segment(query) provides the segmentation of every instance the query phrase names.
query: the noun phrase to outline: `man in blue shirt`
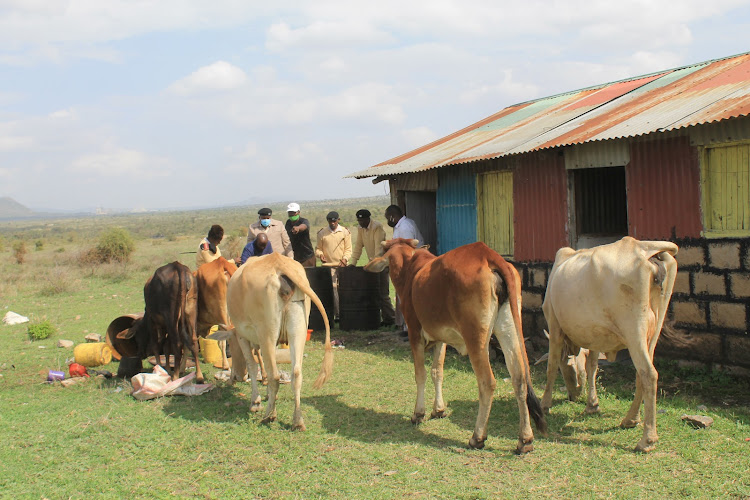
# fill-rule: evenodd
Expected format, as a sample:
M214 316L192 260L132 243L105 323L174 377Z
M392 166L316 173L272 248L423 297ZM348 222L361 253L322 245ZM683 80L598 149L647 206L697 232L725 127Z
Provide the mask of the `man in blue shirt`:
M245 246L240 259L240 265L244 264L250 257L260 256L270 254L273 252L272 245L268 240L268 236L264 233L259 233L256 238Z

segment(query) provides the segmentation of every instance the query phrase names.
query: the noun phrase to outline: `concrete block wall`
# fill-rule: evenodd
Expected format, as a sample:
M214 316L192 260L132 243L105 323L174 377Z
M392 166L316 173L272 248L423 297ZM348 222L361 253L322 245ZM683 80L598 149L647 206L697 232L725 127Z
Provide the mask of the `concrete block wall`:
M716 368L724 368L737 373L750 374L750 272L750 239L723 239L719 240L692 239L674 241L680 248L677 256L678 271L666 323L672 330L663 333L657 346L657 356L701 362ZM547 326L541 308L552 263L544 262L513 262L522 278L523 324L527 345L538 351L547 351L547 341L543 333Z

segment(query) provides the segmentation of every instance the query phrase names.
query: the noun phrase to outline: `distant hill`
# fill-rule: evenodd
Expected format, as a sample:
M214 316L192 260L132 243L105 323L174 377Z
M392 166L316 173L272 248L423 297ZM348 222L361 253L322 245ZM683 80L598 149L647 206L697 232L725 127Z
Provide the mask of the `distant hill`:
M0 197L0 218L4 219L29 217L34 215L33 211L9 197Z

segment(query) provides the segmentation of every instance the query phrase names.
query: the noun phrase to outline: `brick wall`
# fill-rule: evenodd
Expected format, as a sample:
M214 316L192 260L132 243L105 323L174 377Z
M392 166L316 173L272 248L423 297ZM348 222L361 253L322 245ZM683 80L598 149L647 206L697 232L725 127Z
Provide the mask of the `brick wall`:
M745 369L750 367L750 254L750 239L726 239L718 240L691 239L687 240L674 240L680 248L677 257L678 271L666 323L671 328L671 332L664 332L657 346L657 356L695 361L741 373L750 373ZM523 327L528 346L537 351L547 351L547 342L543 332L547 326L541 308L552 263L533 263L514 262L522 277L523 303Z

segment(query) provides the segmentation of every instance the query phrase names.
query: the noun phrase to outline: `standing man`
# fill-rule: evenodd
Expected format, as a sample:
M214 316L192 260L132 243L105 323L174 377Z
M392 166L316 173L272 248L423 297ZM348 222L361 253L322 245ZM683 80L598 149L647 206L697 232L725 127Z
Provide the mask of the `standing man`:
M316 262L315 257L315 253L311 243L309 230L310 224L308 220L300 216L300 206L296 203L290 203L287 208L288 219L284 225L291 243L294 255L294 259L299 262L305 267L315 267Z
M271 218L272 212L271 208L263 208L258 211L259 220L249 226L248 232L247 243L249 243L256 239L260 233L265 233L273 249L273 251L289 257L294 258L294 254L289 237L283 224L279 221Z
M397 205L390 205L385 212L385 217L389 226L393 228L393 238L405 238L418 240L418 246L424 245L424 239L415 222L411 219L404 216L401 208Z
M352 256L351 236L350 232L344 227L339 225L340 218L338 212L332 211L327 214L328 226L319 230L317 234L317 246L315 252L316 257L320 258L323 266L330 267L332 275L334 298L334 316L338 318L339 312L338 277L337 268L346 266Z
M393 234L393 238L405 238L418 240L418 246L424 245L424 238L413 220L404 216L401 208L397 205L390 205L385 212L385 216L388 225L394 229ZM406 329L404 319L400 307L400 300L397 295L396 300L396 325L400 328L402 337L408 337L408 333Z
M384 251L381 243L386 240L386 236L384 228L379 222L372 220L370 211L366 209L362 209L356 212L356 217L358 221L357 234L357 241L354 247L349 265L356 266L364 247L369 261L382 255ZM379 299L382 321L381 326L391 326L395 324L395 311L390 299L389 272L388 267L379 273Z
M207 237L202 240L196 255L196 269L205 263L211 262L221 257L221 252L218 246L223 239L224 233L222 226L218 225L212 225L208 233ZM234 263L234 259L229 261Z

